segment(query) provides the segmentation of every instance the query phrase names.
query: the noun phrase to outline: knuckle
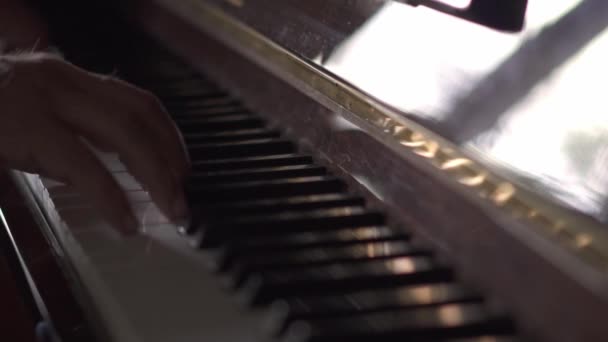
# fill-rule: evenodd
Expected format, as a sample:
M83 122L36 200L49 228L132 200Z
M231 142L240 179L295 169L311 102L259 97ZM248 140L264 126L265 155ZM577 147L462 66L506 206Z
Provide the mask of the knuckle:
M56 69L60 69L65 68L67 62L60 58L58 55L46 52L39 52L34 54L35 61L39 62L42 67L47 68Z
M112 75L109 75L100 74L96 75L100 82L104 83L110 86L116 86L120 82L119 79Z

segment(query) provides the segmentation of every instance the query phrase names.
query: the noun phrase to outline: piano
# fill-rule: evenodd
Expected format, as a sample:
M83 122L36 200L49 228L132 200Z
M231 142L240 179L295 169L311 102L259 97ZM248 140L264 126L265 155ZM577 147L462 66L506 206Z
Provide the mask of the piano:
M3 246L24 304L34 322L45 318L53 341L218 342L442 341L446 342L601 341L608 339L608 236L605 95L602 87L608 44L608 5L604 0L513 1L514 8L498 0L513 19L497 22L472 10L481 1L295 0L150 0L79 2L66 0L64 6L40 2L52 25L55 43L65 58L91 70L115 74L158 95L181 130L193 162L193 174L186 187L193 215L191 221L179 227L167 221L114 154L98 154L126 191L143 228L139 236L120 239L81 196L67 185L36 175L10 170L2 178Z

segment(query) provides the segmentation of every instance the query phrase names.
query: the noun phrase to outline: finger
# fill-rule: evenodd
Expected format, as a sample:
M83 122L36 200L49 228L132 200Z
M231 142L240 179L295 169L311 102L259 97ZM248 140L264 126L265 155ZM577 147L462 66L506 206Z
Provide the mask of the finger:
M94 99L86 94L77 94L57 86L53 91L54 108L62 113L59 115L73 130L87 139L99 142L117 152L129 170L150 193L152 198L166 216L175 221L181 220L188 215L185 197L180 181L175 178L162 155L157 152L154 145L154 133L135 115L125 111L121 108L114 108L108 103Z
M138 224L125 196L121 188L101 163L85 145L67 128L55 123L47 122L44 136L39 136L32 148L32 153L41 174L64 181L73 186L94 205L111 224L124 234L134 234L137 230Z
M128 89L138 89L134 92L135 96L125 96L123 100L130 103L134 113L140 117L140 119L150 125L156 133L158 145L157 148L164 151L169 162L178 167L179 175L183 179L187 176L190 170L190 160L185 145L184 140L175 123L171 118L162 104L152 93L135 88L123 82L114 79L105 82L126 85ZM120 91L119 87L112 87L107 92L115 92Z
M160 102L152 93L138 88L116 78L94 74L67 63L62 63L59 67L75 85L92 96L127 108L142 119L145 124L150 126L156 138L155 143L156 149L162 152L169 163L175 168L179 177L183 179L189 171L190 165L183 139L175 124Z
M92 75L100 81L100 91L108 97L117 99L123 103L133 108L134 112L151 125L172 149L172 154L179 158L178 162L184 167L189 167L189 160L183 139L175 123L171 118L169 114L158 98L152 93L134 86L117 78L106 76Z

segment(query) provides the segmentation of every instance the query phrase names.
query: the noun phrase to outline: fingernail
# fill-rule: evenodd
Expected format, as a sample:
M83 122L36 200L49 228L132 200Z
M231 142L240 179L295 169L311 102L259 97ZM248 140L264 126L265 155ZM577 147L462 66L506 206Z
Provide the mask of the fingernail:
M123 227L122 232L126 235L133 235L137 233L139 228L139 225L136 219L130 214L127 214L123 220Z

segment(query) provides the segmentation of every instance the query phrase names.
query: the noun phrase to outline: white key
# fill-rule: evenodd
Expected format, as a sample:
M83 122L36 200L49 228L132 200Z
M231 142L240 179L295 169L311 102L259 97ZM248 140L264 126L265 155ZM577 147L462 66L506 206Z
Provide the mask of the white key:
M101 326L108 333L110 341L127 342L201 342L237 342L268 341L260 331L263 321L267 318L265 314L245 310L238 304L235 296L223 290L218 277L207 270L206 264L208 256L203 252L192 248L186 238L178 234L175 226L169 223L150 201L149 196L140 190L127 193L145 232L135 237L122 238L98 216L94 209L85 205L76 205L81 197L68 187L45 180L44 184L49 185L48 193L42 190L36 175L27 177L32 185L35 193L46 207L47 214L51 219L51 226L87 295L92 301ZM122 176L127 188L134 186L127 176Z

